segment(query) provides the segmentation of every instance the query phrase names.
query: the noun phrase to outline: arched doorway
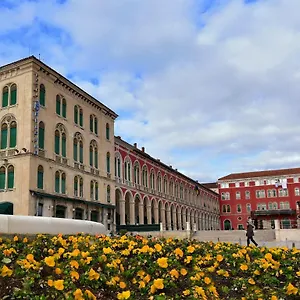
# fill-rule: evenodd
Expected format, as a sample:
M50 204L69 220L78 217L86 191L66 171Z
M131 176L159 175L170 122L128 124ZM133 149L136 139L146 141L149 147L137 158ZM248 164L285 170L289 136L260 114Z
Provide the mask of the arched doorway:
M3 202L1 203L0 204L0 214L9 215L13 215L13 203L9 202Z
M225 220L224 223L224 230L231 230L232 226L231 225L231 221L229 220Z
M120 190L118 189L117 188L115 192L116 204L116 225L120 225L121 224L120 219L120 200L122 199L122 195Z

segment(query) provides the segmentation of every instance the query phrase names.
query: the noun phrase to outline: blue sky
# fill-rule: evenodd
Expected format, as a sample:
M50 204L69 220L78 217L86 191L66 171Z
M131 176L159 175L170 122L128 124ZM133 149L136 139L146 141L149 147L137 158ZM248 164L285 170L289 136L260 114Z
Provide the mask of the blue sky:
M277 168L298 167L300 162L299 113L300 83L300 21L298 14L300 7L300 0L163 0L68 0L64 1L44 0L1 0L0 5L0 65L31 55L40 56L42 60L86 90L121 116L116 120L115 133L131 143L137 142L139 147L144 146L149 154L201 182L213 181L230 173Z

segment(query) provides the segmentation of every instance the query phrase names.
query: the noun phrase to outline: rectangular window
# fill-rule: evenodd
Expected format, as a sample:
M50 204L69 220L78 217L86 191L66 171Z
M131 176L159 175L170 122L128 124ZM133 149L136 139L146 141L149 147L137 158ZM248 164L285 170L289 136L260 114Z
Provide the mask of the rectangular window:
M96 182L95 191L95 200L98 200L98 185Z
M83 113L80 113L79 116L79 124L82 128L83 126Z
M245 197L246 199L250 199L250 191L245 191Z
M62 156L65 157L66 157L66 140L64 137L62 140Z
M66 193L66 180L63 176L61 182L61 193L64 194Z
M299 188L295 188L295 196L299 196L300 194L300 189Z
M56 178L55 176L55 192L58 193L59 193L60 189L59 185L60 187L60 179L58 175Z
M241 199L241 194L238 190L236 193L236 198L237 200Z
M83 146L80 146L79 151L79 157L80 163L83 163Z
M226 197L225 192L222 192L221 194L221 198L222 200L226 200Z
M73 157L74 161L77 161L78 159L77 154L78 156L78 145L79 144L75 143L73 145Z
M66 104L65 100L63 100L62 109L62 115L65 119L66 117Z
M3 166L1 173L0 171L0 190L4 190L5 188L5 179L6 175L5 174L5 170Z
M37 216L43 216L43 203L38 203L38 207Z
M60 145L60 137L57 135L55 135L55 153L59 155L60 153L60 149L59 151Z
M60 100L57 99L56 102L56 114L60 115L61 113L61 104Z
M14 188L14 171L9 171L8 174L8 189L10 189Z
M90 166L93 167L93 150L90 149L90 157L89 162L90 160Z
M240 187L240 183L238 182L236 182L235 185L235 187Z
M98 153L99 152L95 151L95 168L98 168Z

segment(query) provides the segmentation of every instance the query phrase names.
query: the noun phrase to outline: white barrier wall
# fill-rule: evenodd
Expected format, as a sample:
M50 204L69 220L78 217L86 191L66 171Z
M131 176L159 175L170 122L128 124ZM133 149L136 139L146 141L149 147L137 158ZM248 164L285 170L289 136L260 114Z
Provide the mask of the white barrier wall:
M95 222L89 221L69 219L46 217L25 216L9 215L0 215L0 234L40 234L38 233L47 234L74 234L78 233L95 234L107 234L107 230L105 228L103 224Z

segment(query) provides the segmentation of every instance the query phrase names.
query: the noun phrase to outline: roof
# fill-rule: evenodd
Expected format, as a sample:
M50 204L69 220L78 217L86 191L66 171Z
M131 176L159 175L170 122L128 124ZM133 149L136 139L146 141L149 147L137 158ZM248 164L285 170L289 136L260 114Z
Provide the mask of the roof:
M210 189L218 188L218 183L217 182L214 182L210 183L201 183L202 185L203 186Z
M60 84L61 80L65 81L72 88L70 89L74 88L84 97L88 97L90 101L96 105L103 110L103 109L109 113L114 119L118 117L118 115L112 110L106 106L98 100L89 94L78 86L62 75L43 62L32 55L32 56L27 57L10 63L2 66L0 66L0 73L6 69L14 67L18 67L19 64L24 63L27 61L31 61L34 62L39 65L41 69L47 69L47 72L52 73L57 79L56 81Z
M232 180L248 178L271 177L281 176L292 175L300 174L300 168L290 168L288 169L268 170L263 171L259 171L240 173L233 173L223 177L219 178L218 181L225 180Z

